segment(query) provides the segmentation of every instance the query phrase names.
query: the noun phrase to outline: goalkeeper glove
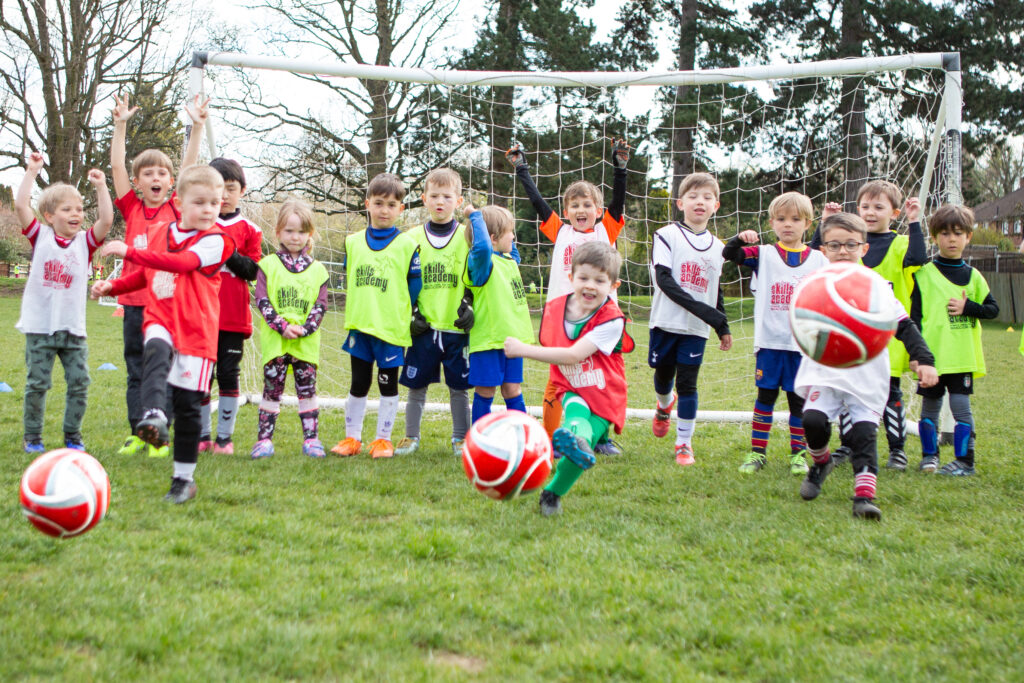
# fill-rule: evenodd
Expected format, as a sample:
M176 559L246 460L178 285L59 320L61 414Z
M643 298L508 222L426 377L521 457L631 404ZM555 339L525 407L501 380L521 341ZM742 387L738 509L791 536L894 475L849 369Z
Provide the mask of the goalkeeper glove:
M612 161L615 168L626 169L630 156L630 147L625 139L613 139L612 146Z
M418 306L414 306L412 312L412 320L410 326L410 331L412 336L417 336L426 332L431 328L429 324L420 312Z
M527 166L527 161L525 155L525 150L521 143L517 141L513 141L510 148L506 151L505 156L509 163L513 165L516 169Z
M475 320L474 313L472 305L473 301L472 295L467 293L467 296L463 298L457 312L457 318L454 323L455 327L466 332L471 329Z

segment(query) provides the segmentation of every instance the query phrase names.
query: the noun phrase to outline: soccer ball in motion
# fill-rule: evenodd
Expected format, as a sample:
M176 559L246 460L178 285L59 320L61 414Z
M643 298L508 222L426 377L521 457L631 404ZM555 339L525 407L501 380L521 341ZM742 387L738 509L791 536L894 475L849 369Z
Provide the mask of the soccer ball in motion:
M539 488L545 484L551 472L553 460L551 442L541 424L534 418L520 411L510 410L488 414L474 423L466 437L462 453L463 466L467 476L477 489L490 498L503 500L510 499Z
M38 529L48 535L58 537L70 537L82 534L97 525L103 518L108 508L110 496L110 483L104 468L95 458L83 452L65 448L48 452L34 460L23 474L20 489L20 501L24 515Z
M835 263L822 268L803 280L794 293L789 310L792 334L799 347L812 359L824 365L839 368L853 367L867 362L885 350L898 325L898 312L887 303L892 299L891 286L884 278L868 268L854 263Z

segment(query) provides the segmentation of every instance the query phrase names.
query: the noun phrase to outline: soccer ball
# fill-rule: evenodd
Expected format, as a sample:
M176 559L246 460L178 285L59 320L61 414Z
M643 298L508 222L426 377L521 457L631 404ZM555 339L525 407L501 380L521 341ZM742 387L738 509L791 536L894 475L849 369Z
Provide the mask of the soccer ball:
M462 454L463 467L468 478L480 492L493 499L506 500L539 488L545 484L554 465L550 439L540 423L532 417L520 411L508 410L484 416L473 424L465 439Z
M48 452L34 460L23 474L20 489L20 501L24 515L36 528L48 535L58 537L70 537L82 534L97 525L103 518L108 508L110 496L110 483L104 468L95 458L83 452L72 449L64 448Z
M824 365L839 368L849 368L865 363L885 350L898 325L897 312L885 303L891 298L891 286L885 279L867 267L851 263L835 263L822 268L801 281L792 298L789 312L792 334L799 347L812 359Z

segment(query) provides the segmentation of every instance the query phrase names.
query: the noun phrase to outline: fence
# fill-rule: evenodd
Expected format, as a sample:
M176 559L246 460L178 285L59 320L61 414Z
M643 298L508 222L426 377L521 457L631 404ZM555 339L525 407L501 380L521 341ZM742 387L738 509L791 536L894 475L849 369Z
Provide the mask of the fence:
M973 245L966 248L963 257L968 264L980 271L987 281L992 295L1000 307L998 321L1014 324L1024 321L1024 266L1024 257L1018 252L1001 252L993 245Z

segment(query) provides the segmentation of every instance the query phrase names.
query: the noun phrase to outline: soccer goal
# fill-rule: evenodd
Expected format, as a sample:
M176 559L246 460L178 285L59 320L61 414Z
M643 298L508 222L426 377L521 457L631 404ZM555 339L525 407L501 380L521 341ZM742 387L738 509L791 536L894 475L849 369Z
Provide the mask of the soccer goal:
M714 173L722 186L721 207L708 227L725 242L742 229L758 230L764 241L775 241L766 216L772 197L793 189L809 195L819 213L826 201L851 202L860 184L873 179L893 180L910 196L919 196L925 215L942 202L960 203L960 135L962 99L958 53L933 53L709 70L600 73L476 72L321 62L230 53L196 52L191 70L190 90L213 96L212 113L206 130L211 154L217 154L213 118L226 155L238 158L258 177L262 150L232 146L231 136L246 123L218 116L218 79L205 78L209 69L270 70L294 75L295 85L279 96L294 105L309 96L309 109L324 109L309 76L330 83L345 82L356 92L371 82L386 82L412 93L397 110L386 110L385 126L368 119L353 128L343 158L326 158L307 175L304 195L322 215L316 257L330 263L336 306L324 322L319 388L322 406L343 401L348 391L349 358L343 353L341 248L346 233L365 228L365 218L355 209L344 211L336 197L360 197L371 157L375 168L399 173L411 188L402 222L406 228L427 219L419 199L423 176L428 169L447 165L460 173L473 203L500 203L515 212L522 273L536 314L540 313L549 272L551 245L539 232L535 213L502 154L513 139L525 146L531 172L550 206L559 212L562 192L573 180L589 179L611 197L611 139L626 138L634 148L628 172L624 228L616 244L625 259L619 298L638 348L627 359L630 416L650 416L653 398L647 352L651 276L648 265L653 232L674 219L672 196L681 176L700 169ZM749 420L753 395L752 301L748 277L727 263L723 279L734 340L733 350L720 353L713 333L699 381L701 420ZM528 361L524 392L528 406L538 407L547 378L547 366ZM261 383L256 350L251 352L242 390L258 399ZM258 212L249 212L272 238L272 211ZM438 391L436 409L449 409ZM317 133L305 131L307 143Z

